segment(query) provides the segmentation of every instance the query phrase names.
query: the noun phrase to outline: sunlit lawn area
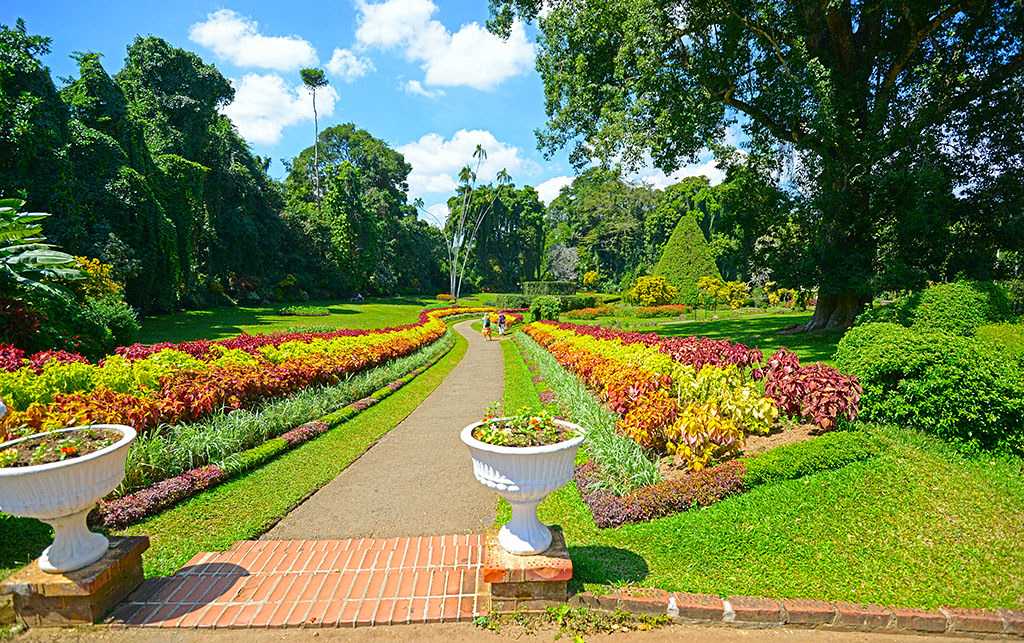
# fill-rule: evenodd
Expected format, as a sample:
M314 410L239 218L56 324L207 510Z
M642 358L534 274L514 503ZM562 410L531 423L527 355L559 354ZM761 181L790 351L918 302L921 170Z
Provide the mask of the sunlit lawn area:
M1018 544L1024 540L1024 459L1008 456L965 457L938 439L896 427L858 426L883 441L883 455L835 470L765 485L710 506L647 522L599 530L573 483L554 493L540 507L541 520L564 527L575 568L575 582L592 591L623 584L723 595L737 594L817 598L932 608L943 605L1020 608L1024 601L1024 557ZM736 338L768 349L771 329L791 323L797 316L678 325L687 329L700 327L707 335ZM514 363L513 347L505 347L506 404L538 405L537 388L529 392L528 370ZM802 357L825 354L827 343L802 345ZM737 329L731 336L722 327Z
M780 332L789 327L806 322L811 318L811 312L718 311L709 315L718 319L708 319L702 310L697 314L698 320L691 319L689 314L685 320L649 319L630 317L612 317L577 323L596 324L620 328L624 330L651 331L667 336L705 336L717 339L727 339L762 349L767 355L781 347L785 347L795 352L803 362L830 361L842 335L838 332L826 332L784 334Z

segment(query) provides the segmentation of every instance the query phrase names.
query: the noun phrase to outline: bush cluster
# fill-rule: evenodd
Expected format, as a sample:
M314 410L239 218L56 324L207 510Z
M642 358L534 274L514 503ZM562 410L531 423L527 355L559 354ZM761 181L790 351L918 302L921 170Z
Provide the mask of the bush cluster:
M576 284L571 281L523 281L522 286L523 296L532 297L546 295L570 295L576 293Z
M915 293L901 296L891 303L869 308L859 315L856 321L857 325L872 323L893 323L925 330L937 331L966 336L973 335L978 327L989 323L1007 321L1013 317L1013 305L1008 288L1004 285L992 282L962 281L934 285Z
M637 279L627 294L627 299L632 303L645 307L661 306L673 302L679 294L679 289L672 285L664 276L642 276Z
M851 329L840 342L835 359L840 368L857 376L863 388L861 410L863 418L910 427L953 440L988 447L1004 446L1024 451L1024 371L1019 363L1006 358L1006 351L986 338L967 337L916 327L910 328L890 323L869 323Z
M798 478L817 472L838 469L854 462L868 459L881 453L879 444L866 433L859 431L837 431L820 436L808 441L781 446L757 455L741 459L745 466L744 481L746 487Z

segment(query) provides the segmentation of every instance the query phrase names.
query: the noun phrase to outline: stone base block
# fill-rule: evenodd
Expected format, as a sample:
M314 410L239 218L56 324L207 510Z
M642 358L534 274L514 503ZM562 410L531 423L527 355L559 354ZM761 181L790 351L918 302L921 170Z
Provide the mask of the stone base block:
M481 578L490 587L491 613L534 612L544 611L547 607L563 603L568 599L568 582L572 577L572 563L566 546L563 532L558 526L552 526L552 545L542 554L527 556L512 555L504 551L498 542L496 532L488 533L485 543L485 550Z
M19 620L31 627L67 626L97 623L143 581L142 554L149 546L149 537L110 538L110 546L102 559L84 568L63 574L44 573L35 561L0 583L0 594L12 594L14 610Z

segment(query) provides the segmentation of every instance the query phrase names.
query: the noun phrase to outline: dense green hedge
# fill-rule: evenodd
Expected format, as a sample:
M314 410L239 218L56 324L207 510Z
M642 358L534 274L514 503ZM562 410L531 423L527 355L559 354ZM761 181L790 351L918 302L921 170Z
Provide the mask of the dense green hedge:
M878 443L867 434L859 431L835 431L817 437L811 440L778 447L763 453L741 459L745 466L744 483L748 487L802 477L817 472L838 469L852 463L873 457L879 453Z
M510 309L529 308L531 302L533 298L522 294L500 294L495 296L494 305L499 308L506 309Z
M1015 359L1024 367L1024 323L989 324L977 327L976 336L997 346L997 350L1003 350L1008 358Z
M839 368L858 377L865 391L861 399L861 418L906 426L935 434L948 439L989 447L1003 446L1024 452L1024 371L1018 363L1006 357L1006 351L987 339L961 336L917 327L910 328L890 323L869 323L850 330L840 342L835 359Z
M689 215L681 217L663 250L662 256L654 268L653 274L663 276L674 286L679 289L678 299L683 302L692 304L697 301L698 295L697 283L701 276L711 276L721 278L713 253L695 219Z
M556 319L560 313L585 308L590 308L597 305L599 298L595 295L573 295L569 296L541 296L533 298L529 306L532 320L551 319Z
M1005 321L1012 317L1012 305L1008 288L1002 284L980 281L959 281L933 285L919 292L902 297L887 305L871 307L858 317L857 324L880 322L894 323L926 330L942 331L958 335L973 335L978 327L987 323Z
M527 281L522 284L523 293L525 296L532 297L544 295L570 295L576 293L576 286L574 282L568 281Z

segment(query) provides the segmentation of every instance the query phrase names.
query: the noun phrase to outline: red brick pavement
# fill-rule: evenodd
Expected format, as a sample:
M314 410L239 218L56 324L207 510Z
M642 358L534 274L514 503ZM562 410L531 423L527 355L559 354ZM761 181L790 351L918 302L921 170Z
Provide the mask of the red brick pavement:
M322 627L465 621L487 612L489 595L482 581L483 536L478 534L374 539L242 541L223 553L200 553L173 576L148 580L115 611L110 622L130 626L177 628L243 628Z

